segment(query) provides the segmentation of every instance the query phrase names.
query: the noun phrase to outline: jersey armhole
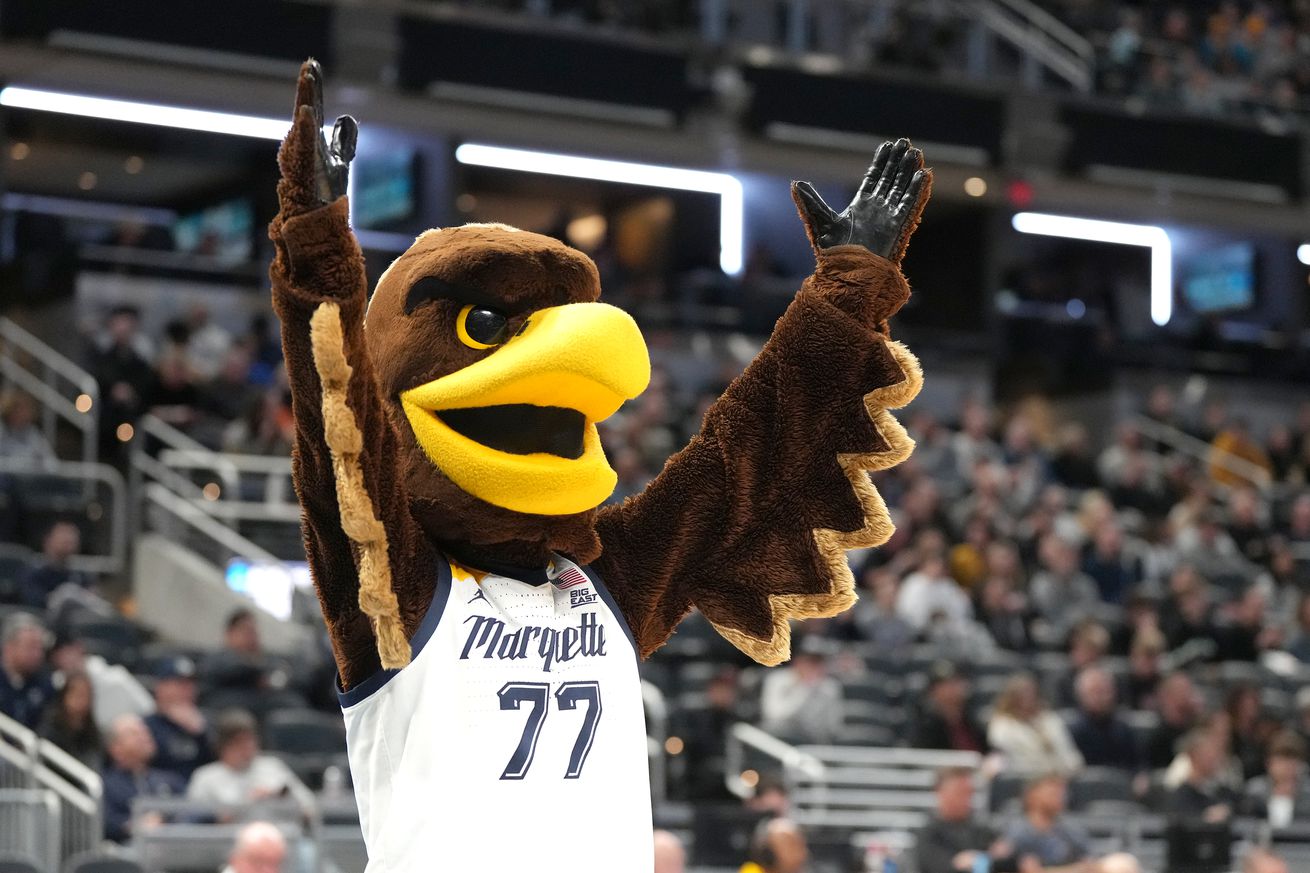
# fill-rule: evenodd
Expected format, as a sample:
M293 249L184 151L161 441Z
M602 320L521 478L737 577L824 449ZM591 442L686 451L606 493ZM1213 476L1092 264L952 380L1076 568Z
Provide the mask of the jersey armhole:
M641 658L635 639L625 616L619 608L613 597L597 572L588 565L578 565L579 568L591 581L600 596L619 624L632 647L634 655L639 663Z
M431 602L410 642L411 652L411 663L418 658L426 644L434 633L440 621L452 587L450 561L443 555L438 555L438 577ZM343 710L360 703L382 688L402 670L392 669L379 669L347 691L342 689L340 675L336 675L334 682L340 706Z

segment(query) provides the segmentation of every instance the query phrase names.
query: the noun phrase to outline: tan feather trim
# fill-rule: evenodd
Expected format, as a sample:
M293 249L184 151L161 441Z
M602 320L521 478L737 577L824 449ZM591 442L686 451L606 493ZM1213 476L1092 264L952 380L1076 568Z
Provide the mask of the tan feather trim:
M400 669L410 662L410 645L404 634L397 597L393 591L386 530L374 512L360 462L363 440L356 418L347 401L348 387L352 369L346 358L339 305L325 301L317 307L311 318L310 335L315 366L321 382L324 437L330 451L342 529L358 547L359 606L372 623L382 666L388 669Z
M772 609L773 635L767 641L714 623L716 630L738 648L759 663L771 667L790 658L791 638L790 620L837 615L851 607L856 601L854 578L844 553L850 549L880 546L889 540L895 529L883 499L869 479L867 472L889 469L904 461L913 452L914 442L904 428L887 410L905 406L920 392L923 379L921 367L914 355L899 342L889 341L888 348L906 376L903 381L871 392L864 397L866 409L889 449L882 452L838 455L838 460L864 508L865 525L852 533L819 528L814 531L815 541L829 575L829 593L818 595L773 595L769 598Z

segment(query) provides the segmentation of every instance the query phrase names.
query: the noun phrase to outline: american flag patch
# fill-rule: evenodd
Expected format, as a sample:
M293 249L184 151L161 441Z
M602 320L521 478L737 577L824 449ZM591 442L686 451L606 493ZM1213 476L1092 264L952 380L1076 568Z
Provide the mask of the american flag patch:
M567 567L559 573L555 581L556 586L562 590L573 588L577 586L590 583L588 577L581 571L573 567Z

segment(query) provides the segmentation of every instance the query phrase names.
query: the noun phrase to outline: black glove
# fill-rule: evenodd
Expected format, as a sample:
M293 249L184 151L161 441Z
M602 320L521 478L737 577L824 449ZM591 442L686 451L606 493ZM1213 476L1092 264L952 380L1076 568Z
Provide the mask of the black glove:
M792 191L816 249L846 244L861 245L878 255L899 262L931 192L932 170L923 168L923 153L903 138L894 143L884 142L876 151L874 159L851 203L839 214L834 212L807 181L792 182Z

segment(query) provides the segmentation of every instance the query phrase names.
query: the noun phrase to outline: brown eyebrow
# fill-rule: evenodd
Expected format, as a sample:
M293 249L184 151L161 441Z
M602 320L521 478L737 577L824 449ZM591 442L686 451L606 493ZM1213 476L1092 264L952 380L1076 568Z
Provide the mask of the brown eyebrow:
M424 303L436 299L447 299L463 304L472 304L500 310L505 308L504 302L475 287L453 283L436 276L427 276L417 280L409 289L405 298L404 311L407 316Z

